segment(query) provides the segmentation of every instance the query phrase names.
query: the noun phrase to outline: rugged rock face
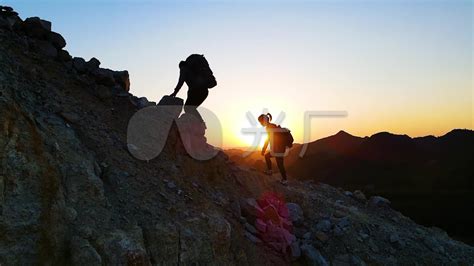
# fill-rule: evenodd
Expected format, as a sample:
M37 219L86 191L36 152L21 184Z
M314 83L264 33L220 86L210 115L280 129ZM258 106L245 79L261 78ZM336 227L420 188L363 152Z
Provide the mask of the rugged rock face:
M51 23L37 18L22 21L12 9L1 7L0 22L0 265L54 264L69 265L172 265L180 264L219 265L294 265L437 264L473 264L474 249L449 237L439 229L422 227L390 208L389 201L382 198L367 199L359 193L348 193L323 184L292 182L289 187L281 187L275 177L268 177L231 163L223 153L208 161L196 161L186 153L176 127L172 128L164 151L156 158L147 162L138 160L129 153L126 142L128 121L140 107L154 104L128 94L130 85L128 72L101 69L99 60L71 59L58 35L51 36ZM277 204L265 197L270 192L285 204ZM265 235L269 226L280 233Z

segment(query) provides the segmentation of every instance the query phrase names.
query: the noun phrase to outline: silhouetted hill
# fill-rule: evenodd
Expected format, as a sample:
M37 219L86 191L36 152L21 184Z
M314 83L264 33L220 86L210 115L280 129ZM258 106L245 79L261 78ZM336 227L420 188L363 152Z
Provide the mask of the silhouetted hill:
M474 191L474 162L472 154L474 147L474 131L466 129L455 129L442 136L438 137L431 136L412 138L406 135L398 135L386 132L381 132L365 138L353 136L343 131L331 136L309 143L307 150L302 159L298 156L302 145L295 146L290 152L286 160L288 173L294 178L302 180L308 179L323 182L351 190L360 189L369 194L379 194L390 198L398 209L408 214L417 221L425 224L441 226L459 237L472 242L474 238L474 231L469 225L474 223L473 201L471 196ZM253 156L243 159L236 157L238 162L254 166L263 171L264 167L262 156Z

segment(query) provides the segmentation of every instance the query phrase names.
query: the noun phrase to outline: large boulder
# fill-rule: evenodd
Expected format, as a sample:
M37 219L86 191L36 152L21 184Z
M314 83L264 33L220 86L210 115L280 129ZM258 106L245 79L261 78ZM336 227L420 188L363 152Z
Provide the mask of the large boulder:
M64 50L59 50L58 52L57 59L62 62L68 62L72 60L72 58L68 51Z
M58 33L54 32L49 32L47 38L50 43L57 49L59 50L65 47L66 46L66 42L64 38Z
M128 92L130 89L130 83L129 74L127 70L123 70L125 71L114 71L113 74L115 81L124 91Z
M45 39L49 36L48 35L51 31L51 22L44 20L43 20L38 17L31 17L29 18L28 18L23 22L22 27L25 31L27 35L34 38Z
M107 69L99 68L90 73L94 76L96 83L101 85L108 86L112 87L115 83L115 80L113 76L113 71L109 69Z
M98 69L101 63L97 58L93 57L86 63L86 67L87 71L92 72Z
M74 69L79 73L85 73L86 71L86 61L82 58L78 57L74 57L72 60Z

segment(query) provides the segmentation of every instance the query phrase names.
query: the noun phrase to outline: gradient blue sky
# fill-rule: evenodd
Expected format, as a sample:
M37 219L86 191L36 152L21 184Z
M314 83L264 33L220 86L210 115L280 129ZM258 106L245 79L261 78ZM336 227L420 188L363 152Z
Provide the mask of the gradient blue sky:
M67 49L72 55L87 58L96 57L102 62L102 66L117 70L128 69L131 75L132 93L156 101L163 95L171 93L178 79L178 62L192 53L203 53L209 61L219 83L203 105L217 114L224 128L224 146L240 146L251 142L252 136L241 136L240 129L250 126L244 115L249 110L256 115L266 106L275 116L282 110L287 115L283 125L292 129L298 142L302 140L304 112L310 110L343 110L348 112L348 118L314 120L311 139L323 137L343 129L353 134L365 136L380 131L408 134L412 136L443 134L453 128L472 128L473 22L473 1L68 1L1 1L16 8L22 18L36 15L53 22L53 30L62 34L67 40ZM185 87L178 96L185 97Z

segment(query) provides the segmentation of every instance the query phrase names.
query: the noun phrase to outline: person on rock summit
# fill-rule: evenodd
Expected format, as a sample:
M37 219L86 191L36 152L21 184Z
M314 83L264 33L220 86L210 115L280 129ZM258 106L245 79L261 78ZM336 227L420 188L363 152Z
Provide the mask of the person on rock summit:
M280 181L281 184L286 185L288 184L284 162L284 156L286 156L286 148L292 148L293 138L289 130L281 127L273 123L271 123L272 117L270 113L266 113L268 114L263 114L258 117L258 120L262 126L266 129L268 136L261 151L261 155L265 157L266 164L267 168L264 172L268 175L273 175L271 157L274 157L282 177ZM271 151L266 152L269 142Z
M201 116L197 110L197 107L202 104L209 94L208 89L215 87L217 83L212 71L210 68L208 63L204 56L199 54L191 54L186 60L179 63L180 73L179 79L174 91L170 96L176 96L185 81L188 87L187 98L184 107L185 113L192 114L201 121L204 122Z

